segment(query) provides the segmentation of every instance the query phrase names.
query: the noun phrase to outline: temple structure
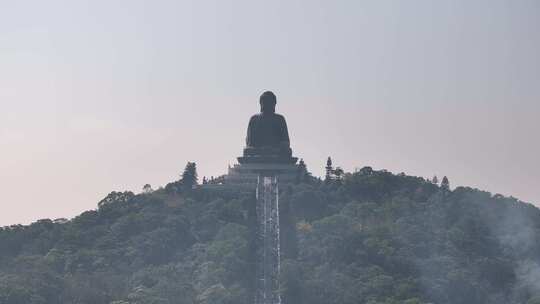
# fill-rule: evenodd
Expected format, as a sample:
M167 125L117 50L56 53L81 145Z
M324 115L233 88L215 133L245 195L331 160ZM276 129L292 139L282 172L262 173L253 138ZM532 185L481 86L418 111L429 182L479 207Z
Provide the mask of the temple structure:
M225 177L225 184L237 184L256 185L259 175L272 176L277 176L281 182L293 182L297 176L299 168L297 164L298 158L292 156L287 125L285 119L282 115L275 113L275 109L277 101L275 96L272 92L268 91L262 94L260 98L260 105L261 109L260 113L253 115L249 122L246 139L246 145L243 151L243 155L237 158L239 163L229 168L228 173Z

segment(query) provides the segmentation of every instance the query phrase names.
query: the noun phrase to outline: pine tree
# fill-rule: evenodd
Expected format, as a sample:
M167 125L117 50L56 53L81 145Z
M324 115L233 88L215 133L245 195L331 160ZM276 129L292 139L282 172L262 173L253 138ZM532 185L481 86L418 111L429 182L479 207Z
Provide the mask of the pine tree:
M182 175L182 183L185 189L190 190L198 183L198 177L197 173L196 164L195 162L187 162L186 166Z
M441 186L442 190L446 191L450 191L450 186L448 178L445 176L444 176L441 182Z
M299 183L304 182L307 176L307 167L303 159L300 159L300 161L298 165L298 169L297 173L296 182Z
M325 182L327 182L331 181L333 172L334 171L333 169L331 157L329 156L327 160L327 163L325 168L326 170Z
M438 185L438 179L436 175L434 175L431 182L436 185Z

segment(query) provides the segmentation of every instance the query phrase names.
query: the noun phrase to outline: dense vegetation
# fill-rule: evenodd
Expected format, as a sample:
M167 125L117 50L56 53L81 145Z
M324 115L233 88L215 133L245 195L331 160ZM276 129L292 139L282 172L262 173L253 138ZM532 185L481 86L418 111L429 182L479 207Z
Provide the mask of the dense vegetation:
M355 173L340 173L326 181L311 178L282 188L281 197L283 257L281 272L282 294L284 304L430 303L441 304L540 304L540 210L531 205L498 195L463 187L450 190L447 182L441 186L425 179L382 171L374 171L367 167ZM252 238L254 195L252 190L209 184L195 188L192 174L182 180L155 191L146 185L143 193L113 192L99 203L97 210L87 211L71 220L40 220L28 226L16 225L0 229L0 304L111 303L156 303L246 304L252 302L253 257Z

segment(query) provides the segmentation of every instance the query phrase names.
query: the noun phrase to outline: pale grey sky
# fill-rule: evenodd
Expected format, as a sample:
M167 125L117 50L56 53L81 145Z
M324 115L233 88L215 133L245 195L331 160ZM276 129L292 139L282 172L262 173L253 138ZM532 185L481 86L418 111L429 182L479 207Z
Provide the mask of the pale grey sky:
M150 1L0 0L0 225L28 223L41 218L71 217L96 206L97 202L113 189L139 191L146 182L155 188L177 178L187 161L197 161L200 176L222 174L241 152L249 116L258 111L258 97L263 90L272 89L278 97L277 110L287 117L295 155L304 158L312 172L321 176L326 157L332 155L335 164L351 171L366 165L419 176L448 175L453 186L467 185L540 204L540 0L368 1Z

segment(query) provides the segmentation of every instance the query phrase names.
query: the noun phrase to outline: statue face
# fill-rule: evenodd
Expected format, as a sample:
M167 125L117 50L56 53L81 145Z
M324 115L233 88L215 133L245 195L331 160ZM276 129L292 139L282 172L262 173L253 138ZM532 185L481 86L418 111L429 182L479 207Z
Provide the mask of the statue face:
M264 101L265 100L261 101L261 112L263 113L267 113L272 114L270 113L275 113L275 108L276 104L275 101L268 100Z
M275 113L276 99L276 97L272 92L268 91L264 93L263 93L260 98L261 110L262 113Z

